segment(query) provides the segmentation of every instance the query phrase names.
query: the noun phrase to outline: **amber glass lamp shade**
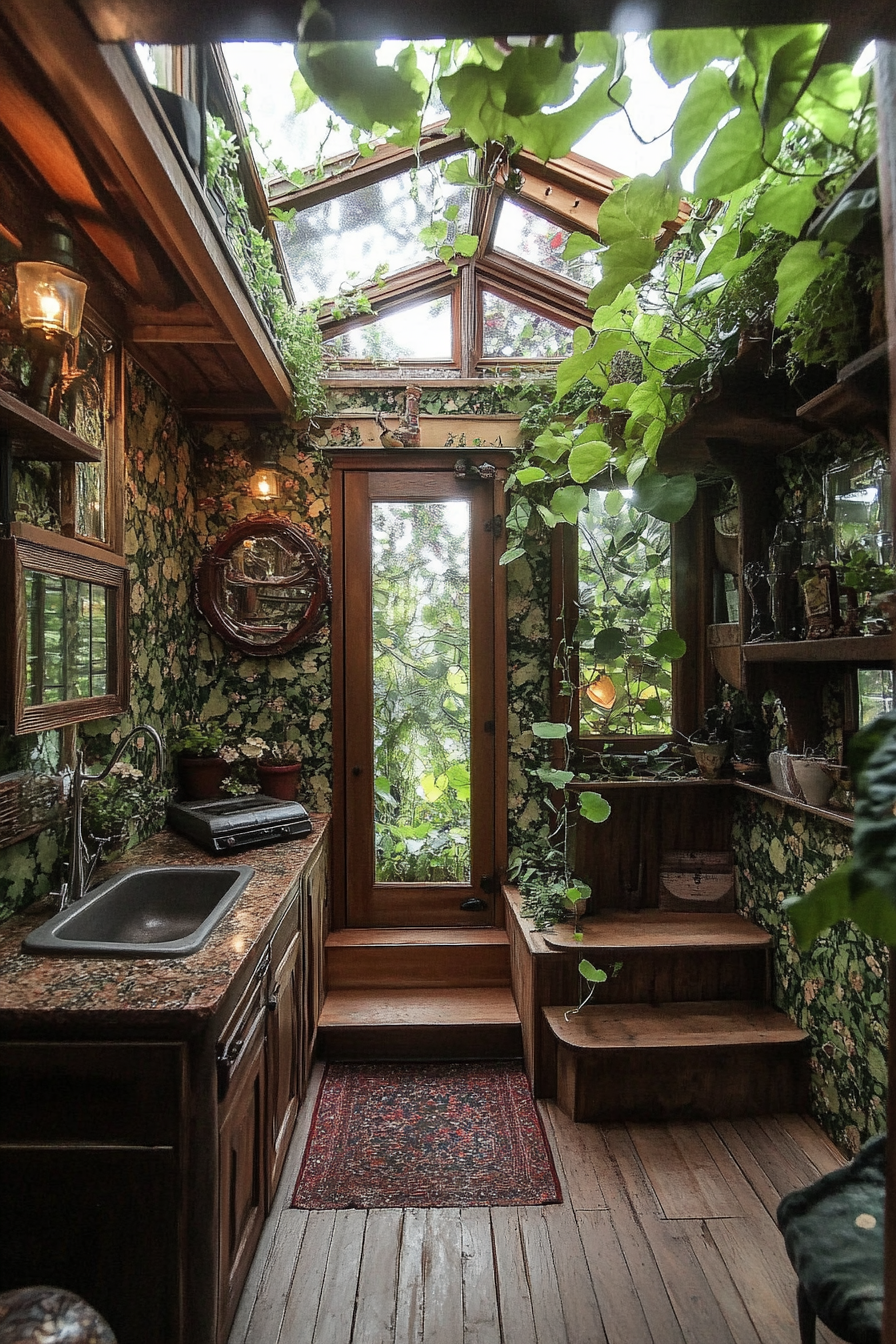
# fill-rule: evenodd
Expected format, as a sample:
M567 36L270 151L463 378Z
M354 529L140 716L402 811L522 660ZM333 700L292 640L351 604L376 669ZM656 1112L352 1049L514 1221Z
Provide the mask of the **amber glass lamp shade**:
M586 697L600 708L606 710L612 709L617 697L616 687L611 677L607 675L600 675L597 679L588 685L585 690Z
M20 320L25 331L36 331L48 335L74 339L80 332L87 289L86 282L73 271L53 262L23 261L16 264L17 291Z
M278 471L268 466L263 466L252 475L249 482L250 491L253 497L262 500L270 500L276 498L280 492L280 476Z

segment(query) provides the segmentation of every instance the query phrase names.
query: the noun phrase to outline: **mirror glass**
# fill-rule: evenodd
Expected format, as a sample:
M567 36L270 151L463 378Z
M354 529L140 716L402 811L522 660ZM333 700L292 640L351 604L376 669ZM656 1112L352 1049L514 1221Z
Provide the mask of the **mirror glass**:
M827 515L833 525L835 545L838 557L860 546L879 564L889 564L893 560L890 497L890 471L881 457L873 456L835 467L825 477Z
M114 592L99 584L72 577L25 569L24 578L27 619L27 646L25 668L25 704L35 706L106 695L110 684L107 630L114 619Z

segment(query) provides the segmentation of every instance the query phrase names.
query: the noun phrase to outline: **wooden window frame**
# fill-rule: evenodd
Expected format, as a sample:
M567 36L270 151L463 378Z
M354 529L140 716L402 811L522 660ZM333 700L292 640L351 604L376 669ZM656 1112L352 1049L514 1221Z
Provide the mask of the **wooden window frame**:
M3 677L3 711L9 732L18 735L58 728L126 712L129 703L130 665L128 642L128 569L125 557L101 551L93 544L61 536L24 523L12 524L10 537L0 540L0 602L6 615L0 630L0 671ZM27 616L24 577L24 569L98 584L114 594L115 613L107 629L108 662L110 691L104 695L32 706L26 705Z
M704 491L699 491L695 505L685 518L671 525L672 622L688 647L683 658L672 662L672 733L666 734L623 735L619 734L581 734L579 727L579 660L571 639L578 619L577 525L561 524L553 529L551 548L551 719L572 724L569 740L575 762L587 769L590 760L599 755L599 744L608 742L610 754L640 755L669 741L689 738L699 726L705 709L714 699L715 675L706 645L706 628L712 619L712 514ZM556 666L563 641L568 645L570 677L575 688L572 697L562 693L560 669Z
M105 473L105 491L104 538L94 538L76 532L76 463L70 462L61 463L60 516L62 534L107 555L120 556L124 548L125 514L125 385L124 352L122 344L114 335L110 327L92 311L88 310L83 327L99 348L103 361L101 390L104 408L103 465Z

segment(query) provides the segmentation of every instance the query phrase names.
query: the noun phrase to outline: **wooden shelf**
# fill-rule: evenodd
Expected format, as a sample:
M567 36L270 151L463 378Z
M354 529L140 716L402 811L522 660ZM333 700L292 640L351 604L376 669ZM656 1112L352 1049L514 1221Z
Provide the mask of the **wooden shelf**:
M738 789L750 792L769 799L779 804L820 817L848 828L852 828L854 824L853 814L837 808L812 805L794 797L780 793L768 785L753 784L742 780L733 781Z
M836 637L830 639L746 644L742 648L744 660L749 663L827 663L844 662L860 664L871 663L891 664L896 656L896 640L892 634L874 636Z
M653 778L610 778L591 781L573 781L566 788L571 792L602 792L618 789L648 789L678 787L697 787L702 788L734 785L735 780L728 778L708 780L698 776L689 777Z
M796 413L802 423L837 429L847 433L854 433L857 427L866 427L878 436L886 436L889 416L888 348L885 342L840 369L836 383L798 408Z
M14 457L29 460L97 463L102 460L102 450L87 443L78 436L0 389L0 436L6 435L12 443Z

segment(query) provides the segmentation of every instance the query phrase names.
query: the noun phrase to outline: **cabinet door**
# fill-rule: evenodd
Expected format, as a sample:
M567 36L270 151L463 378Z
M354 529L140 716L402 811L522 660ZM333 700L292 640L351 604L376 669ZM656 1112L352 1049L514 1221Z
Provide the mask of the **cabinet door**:
M247 1023L239 1053L233 1061L219 1113L219 1271L218 1339L226 1339L260 1234L266 1210L265 1153L265 1028L266 1010L263 1005Z
M302 1078L301 1040L300 1025L303 1006L301 994L302 943L297 925L292 929L289 943L272 968L267 1004L268 1010L267 1038L268 1138L269 1143L267 1200L269 1208L282 1171L299 1106Z
M326 841L312 857L303 876L304 908L302 927L304 945L305 967L304 1056L305 1086L312 1066L317 1026L326 990L325 944L329 929L329 850Z

